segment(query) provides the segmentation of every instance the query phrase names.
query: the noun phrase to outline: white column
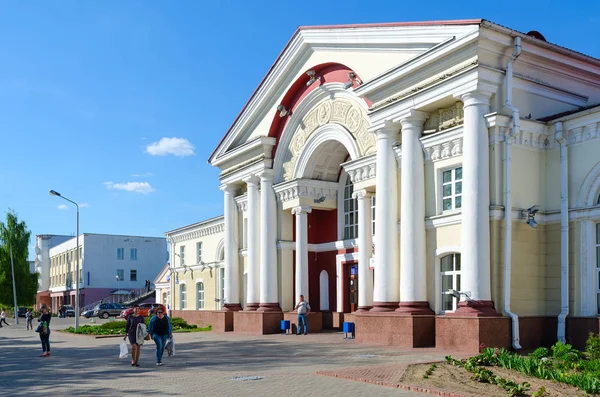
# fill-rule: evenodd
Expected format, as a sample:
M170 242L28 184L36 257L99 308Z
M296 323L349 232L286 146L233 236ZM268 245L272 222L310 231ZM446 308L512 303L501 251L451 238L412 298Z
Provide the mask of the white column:
M224 267L225 273L224 305L223 310L237 311L241 309L239 297L239 248L237 210L237 206L234 199L236 188L231 185L224 185L220 188L224 193L224 212L225 234L224 249L225 247L225 263Z
M296 269L295 276L295 284L296 300L299 295L304 295L307 300L309 300L308 260L308 223L307 216L312 210L312 208L308 206L300 206L292 209L292 214L295 215L296 227L296 247L295 256L296 260L295 265Z
M260 230L261 236L260 245L261 249L260 270L260 304L259 311L280 311L278 295L277 273L278 275L276 237L277 228L276 217L277 205L273 188L273 175L272 171L267 171L260 174L261 196L261 207Z
M372 228L371 205L372 194L365 190L360 190L353 193L353 198L357 199L358 205L358 283L359 297L357 312L367 311L373 307L373 281L370 270L370 259L372 251Z
M247 242L247 293L245 310L257 310L260 300L260 241L260 224L259 220L260 202L260 196L258 188L260 181L258 177L251 176L243 180L247 184L248 212L248 220L247 231L248 235Z
M462 290L469 293L471 299L475 301L488 301L491 308L490 250L490 233L489 210L490 201L489 186L489 143L488 130L484 116L489 112L489 101L491 94L487 92L476 91L462 95L464 106L463 149L463 169L462 224L461 286Z
M398 139L398 128L392 125L376 131L376 191L377 195L376 216L376 226L374 300L372 311L392 311L396 308L399 301L399 272L398 249L398 233L397 229L398 213L397 164L392 146Z
M428 117L427 113L413 110L409 116L401 121L402 131L401 174L401 227L400 306L397 311L406 314L433 314L427 302L426 257L425 202L424 158L420 139L423 129L423 124Z

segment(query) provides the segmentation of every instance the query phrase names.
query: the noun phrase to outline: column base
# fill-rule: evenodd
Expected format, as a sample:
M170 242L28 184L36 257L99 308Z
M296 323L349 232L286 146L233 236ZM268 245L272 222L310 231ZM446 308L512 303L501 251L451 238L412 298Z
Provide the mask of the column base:
M244 311L256 311L259 307L259 303L246 303L245 308L244 306Z
M271 312L249 311L244 310L233 313L233 318L234 332L241 334L261 335L272 334L276 334L281 332L280 327L280 322L283 318L283 312Z
M363 343L411 348L430 347L435 346L436 335L435 320L435 315L421 316L414 316L400 315L396 312L382 313L376 313L369 312L365 313L359 313L354 316L356 342Z
M372 308L372 306L359 306L356 310L355 312L362 313L370 311Z
M495 310L493 301L461 301L458 305L458 309L451 315L454 317L498 317L500 316L496 310Z
M395 312L404 315L434 315L435 313L431 310L427 301L409 301L405 302L399 302L399 308L395 310Z
M436 349L439 351L449 351L473 354L477 354L483 346L488 347L494 347L511 349L511 320L507 317L484 317L468 316L458 317L453 314L435 317L436 337Z
M223 305L222 311L232 311L230 312L239 311L243 309L239 303L231 303L227 304L227 303Z
M374 302L372 307L369 312L394 312L394 310L398 308L398 302Z
M311 312L307 315L308 333L320 333L323 329L322 312ZM289 320L291 325L291 333L297 333L298 329L298 313L294 311L292 312L285 312L283 315L285 320Z
M280 307L278 302L274 302L276 303L260 303L258 308L257 311L264 312L280 312L282 311Z

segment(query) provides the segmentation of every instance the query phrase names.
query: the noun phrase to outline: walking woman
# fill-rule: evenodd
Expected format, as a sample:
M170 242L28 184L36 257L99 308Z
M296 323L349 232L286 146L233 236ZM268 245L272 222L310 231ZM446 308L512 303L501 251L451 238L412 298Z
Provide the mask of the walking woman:
M148 332L153 339L156 345L156 352L157 366L163 366L162 358L167 340L172 337L172 325L168 316L164 313L164 309L160 305L157 309L156 314L149 323Z
M133 313L127 318L126 329L126 335L124 338L125 341L128 337L132 348L132 361L131 365L134 366L139 367L140 345L137 340L138 336L138 325L144 323L144 317L140 315L140 308L138 304L133 307Z
M40 309L41 314L38 320L39 324L37 330L39 333L40 338L43 352L40 357L50 356L50 344L49 340L50 334L50 326L51 316L46 305L42 305Z

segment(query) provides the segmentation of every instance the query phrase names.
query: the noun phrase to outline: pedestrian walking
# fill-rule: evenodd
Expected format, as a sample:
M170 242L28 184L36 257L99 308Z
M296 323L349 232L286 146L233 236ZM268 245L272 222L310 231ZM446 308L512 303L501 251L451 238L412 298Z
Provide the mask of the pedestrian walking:
M50 343L49 339L50 335L50 326L51 316L46 305L42 305L40 310L41 314L38 320L39 325L36 330L39 334L42 346L43 352L40 357L50 356Z
M2 323L6 324L7 326L11 326L7 323L6 318L6 314L4 309L2 307L0 314L0 327L2 327Z
M298 316L297 335L302 335L302 325L304 329L304 335L308 334L307 316L311 309L307 301L305 301L304 295L300 295L300 299L298 303L294 309L297 310Z
M128 338L132 348L132 361L131 365L134 366L139 367L140 345L140 341L138 341L138 325L143 324L144 322L144 317L140 315L140 309L139 305L134 305L133 309L133 313L127 318L126 329L126 334L124 340Z
M153 316L149 324L148 331L156 345L156 366L163 366L162 358L167 341L172 337L172 325L169 317L165 313L163 308L159 307L158 308L155 316Z
M33 316L33 314L30 309L27 309L26 313L25 314L26 320L27 330L33 330L32 322Z

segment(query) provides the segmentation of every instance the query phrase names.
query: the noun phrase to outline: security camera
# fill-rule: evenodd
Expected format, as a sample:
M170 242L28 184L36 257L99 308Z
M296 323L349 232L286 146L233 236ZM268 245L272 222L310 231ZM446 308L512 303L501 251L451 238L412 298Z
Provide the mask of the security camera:
M528 214L533 215L534 215L539 211L540 207L539 205L533 205L533 206L527 209Z

